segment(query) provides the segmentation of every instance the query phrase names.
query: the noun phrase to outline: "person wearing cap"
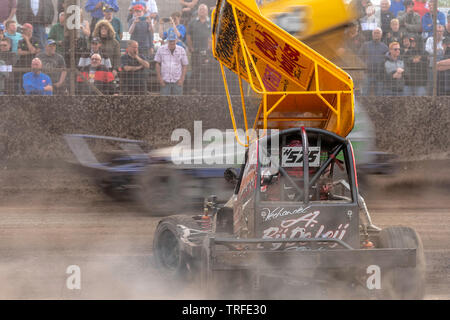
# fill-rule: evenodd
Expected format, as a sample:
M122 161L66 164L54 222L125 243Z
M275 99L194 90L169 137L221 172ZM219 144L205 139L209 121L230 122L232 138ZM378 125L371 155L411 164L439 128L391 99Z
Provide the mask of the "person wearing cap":
M130 15L127 20L128 22L133 15L133 6L141 4L144 8L144 16L148 16L152 19L156 19L158 15L158 10L157 5L155 0L132 0L129 7Z
M31 63L31 67L32 71L27 73L23 75L23 87L26 95L53 95L53 88L51 78L46 74L42 72L42 61L38 58L34 58Z
M138 42L133 40L129 40L127 46L127 50L125 54L121 57L121 67L122 71L120 75L120 80L121 92L126 95L147 95L148 70L150 65L143 55L139 54L139 46Z
M103 8L104 20L108 21L113 27L116 34L116 40L120 42L122 40L123 36L123 27L121 22L118 18L113 16L114 10L114 9L108 6L104 6Z
M96 25L99 20L103 19L103 8L104 6L108 6L114 10L114 12L118 12L119 11L119 7L117 1L118 0L88 0L85 6L85 10L90 13L92 18L91 25L95 30Z
M6 21L11 20L13 19L17 9L17 1L15 0L0 0L0 23L6 23Z
M183 87L187 70L188 60L185 49L183 47L176 45L177 37L174 33L169 33L167 39L167 44L162 45L158 50L155 56L157 77L160 84L160 95L179 95L183 94Z
M17 27L16 22L12 20L8 20L5 25L6 29L5 36L11 39L11 51L17 53L18 46L18 42L23 39L21 33L17 32Z
M16 14L17 22L21 25L26 23L30 23L33 27L33 34L36 38L40 39L41 46L44 47L46 43L47 37L46 31L46 27L52 24L54 19L55 9L53 1L43 0L22 0L18 1Z
M132 20L130 20L129 32L131 40L136 40L139 44L139 53L148 59L149 57L153 55L153 25L150 17L144 17L144 7L139 4L133 7L134 12L134 16Z
M94 54L99 54L101 57L101 64L105 66L108 70L112 71L112 66L111 61L108 56L102 52L101 47L101 42L99 38L94 37L91 41L90 46L90 51L82 55L79 60L78 66L79 68L83 68L91 64L91 56Z
M422 18L422 35L424 39L426 39L431 36L433 35L433 27L434 29L433 21L434 19L439 24L443 26L447 25L446 24L446 18L444 13L438 10L437 11L437 16L433 19L434 11L434 5L433 0L429 0L431 1L428 1L429 12L425 13L425 14Z
M65 85L65 81L67 74L67 70L60 71L50 70L53 69L65 69L66 67L65 60L61 55L56 52L56 43L53 39L49 39L46 46L44 51L35 56L40 59L42 63L44 70L49 70L48 73L52 81L54 94L64 94L66 88Z

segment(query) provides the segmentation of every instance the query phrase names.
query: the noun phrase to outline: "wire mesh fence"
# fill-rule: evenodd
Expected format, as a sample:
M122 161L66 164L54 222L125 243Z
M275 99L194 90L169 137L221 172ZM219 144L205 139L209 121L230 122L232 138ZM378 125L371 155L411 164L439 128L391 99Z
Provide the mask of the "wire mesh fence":
M37 24L29 23L8 23L0 34L0 94L14 95L31 94L80 95L224 95L225 91L219 64L211 54L211 24L210 17L215 1L210 1L204 6L201 0L189 14L179 3L170 2L171 8L161 1L154 2L164 8L164 12L174 12L162 16L143 6L153 1L128 1L126 7L122 5L119 9L128 13L119 15L111 6L103 6L100 11L102 17L94 17L92 12L81 12L79 26L72 30L67 27L68 16L67 5L74 4L87 10L85 1L65 0L62 7L55 7L55 17L59 20L44 32L44 41L36 34ZM398 29L395 23L386 33L374 26L371 31L363 19L350 25L346 31L333 61L353 77L356 95L372 96L413 96L450 95L450 21L437 26L436 45L431 31L410 33L407 29ZM238 79L231 72L227 72L228 84L232 94L239 94ZM39 59L42 68L31 65L35 58ZM51 91L43 89L51 83Z

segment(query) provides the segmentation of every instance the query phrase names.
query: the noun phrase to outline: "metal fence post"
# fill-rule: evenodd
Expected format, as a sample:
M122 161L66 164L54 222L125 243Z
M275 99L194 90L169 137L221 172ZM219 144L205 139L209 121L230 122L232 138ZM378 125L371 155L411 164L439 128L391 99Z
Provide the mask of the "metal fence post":
M433 88L432 95L432 102L433 106L436 106L437 96L438 81L437 72L437 40L436 42L437 36L437 16L438 4L438 0L433 0L433 10L432 14L433 28L433 60L432 71L433 75L432 84Z

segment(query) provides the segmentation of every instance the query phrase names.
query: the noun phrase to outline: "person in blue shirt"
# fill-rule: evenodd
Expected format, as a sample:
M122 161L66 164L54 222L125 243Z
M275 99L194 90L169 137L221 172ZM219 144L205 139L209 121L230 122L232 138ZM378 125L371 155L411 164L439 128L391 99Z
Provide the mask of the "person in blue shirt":
M405 7L403 2L405 2L402 0L392 0L391 3L390 10L394 15L394 17L397 17L399 12L401 11L405 11Z
M15 21L11 20L10 20L5 23L6 30L5 37L7 37L11 39L11 51L17 53L18 51L18 42L23 39L22 34L18 32L17 31L17 26Z
M88 0L85 6L85 10L91 14L92 18L91 25L93 30L94 28L95 30L95 26L98 21L104 18L103 12L103 8L104 6L108 6L113 9L114 13L119 11L119 7L117 3L117 0Z
M177 42L176 44L184 48L185 49L187 49L186 42L186 27L182 24L180 23L181 19L181 13L179 12L175 12L170 15L169 21L171 25L172 26L168 28L168 30L163 32L163 26L164 22L163 19L160 19L159 28L159 34L161 39L166 40L168 36L170 33L174 33L177 37Z
M428 6L430 11L426 13L425 14L422 18L422 30L423 34L422 35L424 39L426 39L431 36L433 36L433 18L432 18L434 10L433 5L434 5L433 1L428 1ZM439 25L445 26L446 24L446 18L444 13L438 10L437 11L437 19L436 19Z
M52 81L49 76L41 72L42 68L42 61L38 58L34 58L31 63L31 67L32 71L24 74L23 79L23 86L26 95L52 95L53 91Z

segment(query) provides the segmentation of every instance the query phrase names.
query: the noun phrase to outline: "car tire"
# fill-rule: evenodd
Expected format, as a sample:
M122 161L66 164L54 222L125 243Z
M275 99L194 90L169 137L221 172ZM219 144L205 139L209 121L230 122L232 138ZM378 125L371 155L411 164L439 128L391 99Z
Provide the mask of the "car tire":
M153 242L153 259L155 266L160 274L164 277L170 280L187 280L189 277L190 269L189 265L190 259L186 253L182 249L177 231L177 225L189 223L188 217L182 221L176 217L169 217L160 221L155 232Z
M389 227L382 230L379 235L379 246L382 248L402 248L417 249L416 254L416 266L407 268L393 268L385 271L382 275L382 288L385 298L390 299L423 299L425 294L425 259L422 242L419 236L415 230L408 227L397 226L395 227Z

